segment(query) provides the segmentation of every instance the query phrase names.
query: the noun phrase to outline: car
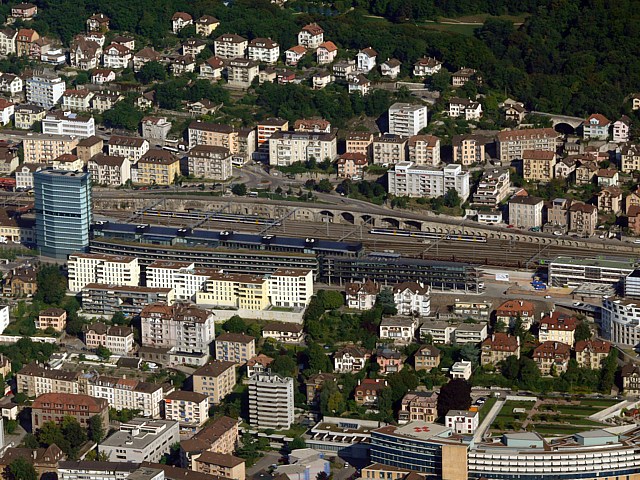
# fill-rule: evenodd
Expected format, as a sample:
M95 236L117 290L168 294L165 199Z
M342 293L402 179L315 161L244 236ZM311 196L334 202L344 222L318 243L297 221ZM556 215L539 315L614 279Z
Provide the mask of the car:
M507 226L506 228L512 229L510 228L515 228L514 225L510 225L512 224L508 225Z
M554 231L553 234L556 236L561 236L563 235L562 232L558 231Z
M545 295L544 298L547 299L551 299L552 298L551 295Z

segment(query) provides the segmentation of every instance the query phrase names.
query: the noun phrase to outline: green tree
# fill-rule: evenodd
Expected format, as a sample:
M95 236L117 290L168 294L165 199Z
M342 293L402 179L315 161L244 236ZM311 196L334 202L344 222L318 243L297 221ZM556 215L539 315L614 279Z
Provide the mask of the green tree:
M38 289L33 299L51 305L59 305L65 297L67 286L66 278L61 274L60 269L57 265L46 264L41 267L37 274L37 285Z
M226 321L223 325L223 329L228 332L235 333L245 333L247 330L247 324L244 319L237 315L234 315Z
M471 386L465 379L453 379L441 387L437 402L437 408L438 416L443 418L449 410L468 410L472 403L471 394Z
M122 311L118 311L116 312L115 312L111 319L111 323L114 325L128 325L129 323L126 317Z
M5 427L6 433L11 434L12 434L16 431L18 424L19 423L15 420L12 419L5 422Z
M294 377L297 369L297 365L294 359L287 355L278 355L271 364L270 368L272 372L277 373L283 376Z
M70 445L69 441L65 436L60 427L56 423L49 421L42 424L37 434L37 439L42 446L48 446L55 444L59 447L66 453L70 451Z
M246 196L247 194L247 189L246 184L242 183L237 183L232 186L231 190L234 195L241 196Z
M325 178L319 181L316 187L316 190L323 193L329 193L333 190L333 186L329 180Z
M589 324L585 321L580 321L577 326L574 334L576 342L589 339L593 336Z
M166 67L162 64L156 61L152 61L145 63L138 73L136 75L139 81L144 84L148 84L155 81L164 81L167 79L168 75Z
M289 442L288 446L290 450L302 449L306 448L306 444L303 438L301 437L296 437L290 442Z
M317 298L321 303L323 308L326 310L336 309L341 307L344 303L344 297L340 292L332 290L319 290L317 293Z
M103 113L103 122L108 128L125 129L131 131L137 131L144 114L134 105L132 100L126 99L116 103L111 109L109 109Z
M449 189L445 195L444 198L444 205L447 207L452 208L459 207L461 202L460 196L459 196L458 192L454 189Z
M16 458L9 464L8 468L8 472L11 480L38 480L38 475L36 471L34 466L24 458Z
M100 443L104 438L106 433L103 424L101 416L97 415L93 415L89 420L88 425L88 435L91 440L96 443Z
M376 305L382 307L383 314L388 315L393 315L397 314L397 310L394 298L393 291L389 288L383 288L377 296L376 299Z
M100 359L107 362L112 355L112 352L107 348L101 345L96 349L96 354Z
M333 364L323 348L318 344L314 342L310 342L305 353L307 358L308 368L307 373L329 372L333 371Z
M476 367L479 363L480 352L479 348L476 344L468 343L463 345L460 349L460 355L462 359L472 362L473 366Z

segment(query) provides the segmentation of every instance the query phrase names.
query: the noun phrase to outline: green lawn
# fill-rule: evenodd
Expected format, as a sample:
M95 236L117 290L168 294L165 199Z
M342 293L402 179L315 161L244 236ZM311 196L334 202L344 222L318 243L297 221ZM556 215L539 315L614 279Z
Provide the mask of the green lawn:
M620 400L612 399L581 399L580 402L581 405L590 406L595 406L607 408L621 402Z
M482 422L486 416L491 410L497 401L497 397L491 397L487 399L485 403L480 410L479 415L480 413L479 421Z
M424 28L437 31L454 33L463 35L468 36L473 36L475 32L480 26L478 25L452 24L430 23L427 23L420 25Z

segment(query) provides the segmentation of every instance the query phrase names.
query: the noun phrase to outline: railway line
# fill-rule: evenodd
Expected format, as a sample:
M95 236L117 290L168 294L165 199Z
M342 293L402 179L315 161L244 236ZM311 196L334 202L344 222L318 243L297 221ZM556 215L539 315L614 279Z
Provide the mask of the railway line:
M584 256L586 254L613 254L610 250L590 248L588 252L582 248L559 245L543 245L487 238L483 236L469 235L447 235L407 230L371 228L360 226L332 223L317 223L289 220L281 221L255 216L224 214L213 214L201 212L170 212L140 211L136 222L177 227L185 227L197 221L200 229L227 230L258 234L268 228L268 235L278 235L362 242L367 252L397 253L410 257L428 259L470 262L480 264L526 268L535 266L540 259L551 258L560 255ZM130 212L122 211L95 212L116 220L122 221L131 216Z

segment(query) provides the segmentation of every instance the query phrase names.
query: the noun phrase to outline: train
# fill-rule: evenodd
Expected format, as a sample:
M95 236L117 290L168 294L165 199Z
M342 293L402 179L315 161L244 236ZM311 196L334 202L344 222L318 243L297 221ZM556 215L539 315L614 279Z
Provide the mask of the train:
M377 228L369 230L369 234L417 238L426 239L441 240L467 242L483 243L487 243L487 237L483 235L451 234L445 234L430 232L426 232L389 228Z
M234 214L192 211L186 212L181 212L158 210L149 210L147 211L139 210L134 213L143 216L160 217L173 218L189 220L203 220L208 219L212 221L222 222L250 224L279 226L280 222L268 218L249 215Z

